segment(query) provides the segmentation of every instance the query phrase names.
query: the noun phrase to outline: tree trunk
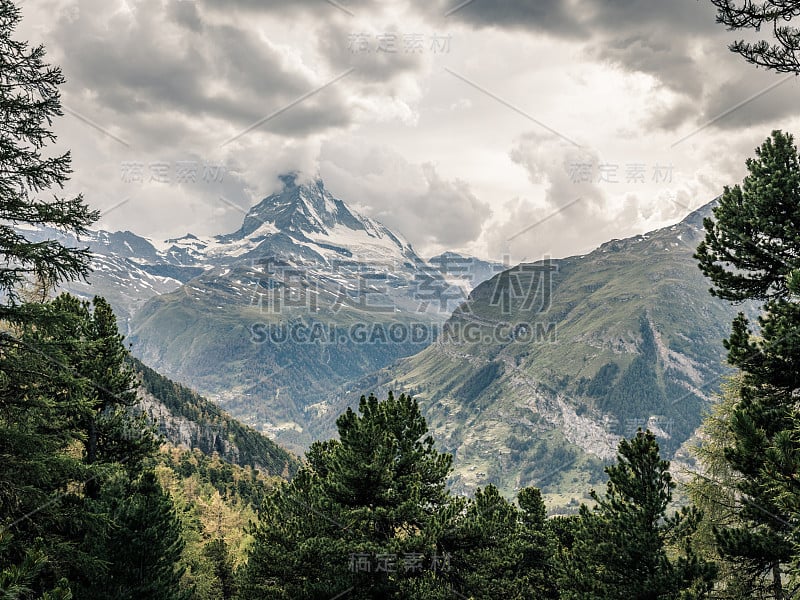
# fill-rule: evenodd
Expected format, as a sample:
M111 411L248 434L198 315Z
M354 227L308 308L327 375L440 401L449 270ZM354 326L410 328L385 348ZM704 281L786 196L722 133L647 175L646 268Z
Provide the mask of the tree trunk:
M785 597L783 592L781 574L780 564L776 562L773 565L772 573L773 575L773 588L776 600L784 600Z

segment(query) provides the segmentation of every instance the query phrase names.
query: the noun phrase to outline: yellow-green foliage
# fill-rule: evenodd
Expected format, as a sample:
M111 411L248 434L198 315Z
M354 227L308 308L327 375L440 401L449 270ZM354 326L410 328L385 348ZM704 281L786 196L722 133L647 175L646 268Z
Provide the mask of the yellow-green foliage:
M215 566L204 553L204 549L212 540L223 540L228 548L230 565L234 570L244 563L252 538L249 532L249 525L257 520L257 511L266 494L281 479L264 475L248 466L240 467L221 460L217 454L209 457L196 450L186 450L165 444L162 448L161 463L156 469L161 484L171 495L183 523L186 547L182 558L185 566L184 584L195 589L194 599L203 600L216 600L224 598L221 582L215 573Z

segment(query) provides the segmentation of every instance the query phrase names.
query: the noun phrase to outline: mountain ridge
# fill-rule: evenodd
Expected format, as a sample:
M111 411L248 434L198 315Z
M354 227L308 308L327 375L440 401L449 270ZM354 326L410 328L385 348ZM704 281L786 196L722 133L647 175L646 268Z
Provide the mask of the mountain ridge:
M241 467L249 466L268 475L289 478L296 472L300 464L299 459L256 431L240 423L211 402L195 392L166 378L137 359L130 357L131 365L139 381L137 392L138 402L134 409L145 414L165 440L178 447L201 450L206 456L219 455L222 460Z
M655 431L667 458L682 456L727 369L722 339L728 335L731 321L738 310L754 311L754 306L734 307L707 294L708 284L693 260L694 249L704 235L701 218L710 215L714 200L673 225L628 238L608 241L587 254L514 266L477 286L446 323L443 335L428 348L348 385L318 409L322 414L337 414L356 403L359 392L407 391L417 396L440 448L455 455L453 489L465 493L492 482L510 497L519 488L531 484L543 489L552 508L582 500L582 490L602 482L604 462L613 460L618 440L641 427ZM320 420L308 426L322 439L335 433L329 421Z

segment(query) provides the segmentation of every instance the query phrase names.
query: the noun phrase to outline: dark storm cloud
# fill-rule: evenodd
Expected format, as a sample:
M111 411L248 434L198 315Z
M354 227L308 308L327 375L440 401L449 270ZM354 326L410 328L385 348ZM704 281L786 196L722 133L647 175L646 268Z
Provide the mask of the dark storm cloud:
M727 54L724 28L715 23L715 8L705 0L549 0L544 2L524 0L474 0L447 17L475 27L502 27L512 30L526 30L538 33L543 32L559 38L583 40L590 57L613 64L628 72L638 72L653 76L661 85L698 103L705 91L709 56L698 56L698 44L710 42L716 57ZM679 126L679 117L691 116L683 111L674 111L669 122Z
M703 88L703 78L700 71L700 67L693 58L686 52L686 48L675 48L675 36L663 31L654 30L644 34L637 33L626 37L612 36L600 43L594 45L593 52L598 58L609 61L627 70L648 74L654 77L671 90L693 97L699 97Z
M740 77L725 82L711 93L704 104L702 121L712 122L715 127L728 130L756 126L776 127L784 119L798 113L798 94L800 82L792 75L779 74L754 69L743 71Z
M707 2L695 0L557 0L475 0L466 3L458 0L438 0L427 13L462 22L478 27L499 27L540 31L561 37L611 35L625 38L636 32L643 34L645 30L661 29L672 30L678 39L687 34L712 31L720 26L715 24L715 9ZM419 7L428 6L432 4L419 2Z
M708 0L671 0L667 2L660 0L579 0L577 12L587 15L592 26L600 28L608 32L619 30L629 31L633 28L660 26L672 30L679 37L689 33L709 32L721 28L715 21L716 10Z
M477 27L497 27L513 29L528 29L565 37L574 37L585 35L584 25L581 19L564 0L473 0L467 3L462 0L439 0L431 3L424 3L430 14L437 14L446 18L461 21Z
M583 0L582 4L590 11L589 5L598 5L590 17L588 28L594 33L591 44L592 51L597 57L611 61L630 71L636 71L653 76L670 89L697 98L702 92L705 79L704 72L708 67L706 61L701 65L693 51L698 43L713 37L719 40L715 50L717 54L724 55L727 51L723 37L724 29L715 23L715 9L708 1L701 0L609 0L602 2Z
M184 1L171 3L168 7L168 12L170 16L175 22L188 29L197 33L203 30L203 21L197 8L196 2L185 2Z
M69 60L66 68L71 88L93 98L92 102L116 113L132 124L138 119L176 118L184 121L187 128L197 125L197 121L208 118L243 128L283 107L326 82L324 78L313 76L289 61L279 48L257 34L255 28L208 22L192 2L162 2L151 0L138 4L132 13L107 15L100 5L97 11L83 8L77 19L62 21L54 34ZM311 98L262 126L264 130L288 136L301 136L349 124L350 109L343 93L334 87L325 90L324 96Z

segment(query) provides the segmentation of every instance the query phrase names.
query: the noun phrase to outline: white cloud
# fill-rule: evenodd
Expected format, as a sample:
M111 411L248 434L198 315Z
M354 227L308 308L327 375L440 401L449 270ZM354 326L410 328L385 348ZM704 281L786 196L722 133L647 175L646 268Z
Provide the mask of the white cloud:
M405 235L422 255L430 256L445 249L460 248L476 241L491 213L488 203L478 198L465 181L457 179L452 180L443 178L433 163L414 164L407 161L400 155L386 147L375 146L362 140L351 143L332 142L325 146L322 153L321 173L331 191L341 197L347 199L364 212Z

